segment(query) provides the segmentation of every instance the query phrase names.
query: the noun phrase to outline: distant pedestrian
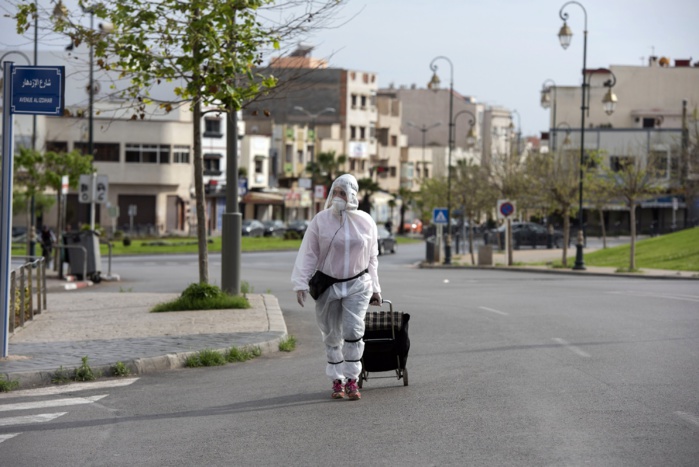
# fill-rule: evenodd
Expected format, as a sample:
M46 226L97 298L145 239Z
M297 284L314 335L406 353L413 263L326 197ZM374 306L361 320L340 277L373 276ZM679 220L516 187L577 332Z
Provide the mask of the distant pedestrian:
M392 221L390 219L385 222L385 228L389 231L387 232L392 233L392 229L393 225Z
M50 267L52 251L56 244L56 237L54 233L47 225L43 225L40 236L40 241L42 249L42 256L45 258L46 266Z

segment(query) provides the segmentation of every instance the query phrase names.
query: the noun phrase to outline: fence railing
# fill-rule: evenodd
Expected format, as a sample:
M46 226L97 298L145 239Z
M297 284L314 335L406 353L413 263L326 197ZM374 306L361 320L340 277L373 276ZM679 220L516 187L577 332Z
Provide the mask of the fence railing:
M10 272L10 294L9 301L10 309L9 332L13 333L16 329L24 326L27 321L33 320L36 315L47 309L46 264L44 257L22 257L27 262Z

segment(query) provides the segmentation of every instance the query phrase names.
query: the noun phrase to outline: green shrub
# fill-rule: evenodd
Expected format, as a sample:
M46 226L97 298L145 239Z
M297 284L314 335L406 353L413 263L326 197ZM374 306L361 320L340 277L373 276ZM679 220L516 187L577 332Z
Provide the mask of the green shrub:
M301 237L299 233L293 230L289 230L285 231L283 239L287 240L296 240L301 239Z
M124 232L121 230L116 230L113 235L113 239L116 240L120 240L124 238Z
M88 363L88 357L84 356L82 359L82 363L80 367L75 370L74 377L74 381L94 381L99 375L94 372L91 368Z
M129 375L130 374L130 370L129 369L123 362L119 361L112 368L112 372L114 376L121 377L125 377Z
M192 283L182 292L181 297L186 299L195 300L202 300L219 298L225 296L225 293L217 286L205 283Z
M279 350L282 351L286 352L290 352L294 350L297 342L295 337L290 335L284 339L280 341L279 346Z
M8 376L4 379L0 379L0 392L8 392L13 390L19 387L19 382L15 380L10 380Z
M132 242L129 236L124 236L122 242L124 247L128 247L130 246Z
M50 381L54 384L63 384L68 383L71 379L70 372L61 365L56 372L52 376Z

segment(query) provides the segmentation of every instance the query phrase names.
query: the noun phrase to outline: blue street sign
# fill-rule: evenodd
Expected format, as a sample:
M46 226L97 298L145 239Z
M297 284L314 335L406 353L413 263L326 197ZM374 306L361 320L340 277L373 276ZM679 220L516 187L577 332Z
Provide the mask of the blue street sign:
M448 208L433 208L433 217L432 222L435 224L444 224L444 225L448 224Z
M10 112L16 114L22 114L62 116L64 111L65 81L65 67L61 66L12 66L12 95Z

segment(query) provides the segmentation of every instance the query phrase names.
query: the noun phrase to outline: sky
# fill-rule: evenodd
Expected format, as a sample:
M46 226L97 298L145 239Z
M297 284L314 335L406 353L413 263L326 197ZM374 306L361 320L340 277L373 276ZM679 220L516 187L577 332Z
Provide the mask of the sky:
M540 106L540 92L544 82L550 80L559 86L580 86L583 63L583 31L585 27L585 10L587 14L587 68L599 68L614 65L647 65L649 56L668 57L674 65L674 59L692 59L692 63L699 62L699 0L585 0L565 6L574 38L566 51L560 46L557 35L563 23L558 13L566 2L558 0L350 0L333 20L335 26L311 32L304 42L314 46L313 57L327 59L330 67L377 73L380 88L391 85L424 87L431 77L430 62L438 56L446 56L453 65L454 89L462 95L473 96L477 102L517 110L523 135L538 135L548 127L548 112ZM32 40L16 35L13 21L3 16L0 20L0 49L32 50ZM448 86L451 66L447 60L436 60L443 87ZM42 40L40 49L57 46ZM0 13L5 14L9 7L4 1ZM50 0L39 0L41 5Z

